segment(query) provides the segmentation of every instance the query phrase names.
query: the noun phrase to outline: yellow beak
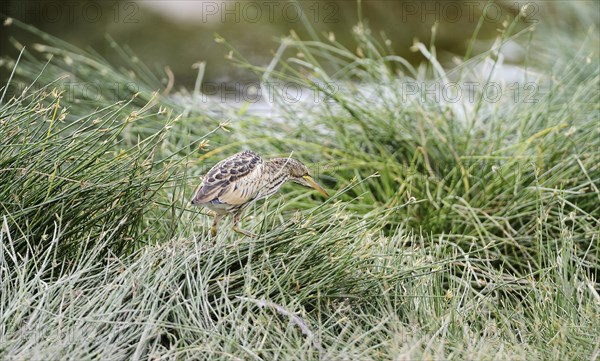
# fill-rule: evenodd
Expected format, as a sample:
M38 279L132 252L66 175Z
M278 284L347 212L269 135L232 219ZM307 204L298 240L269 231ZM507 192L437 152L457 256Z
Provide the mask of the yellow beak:
M321 187L318 183L316 183L312 177L308 175L304 176L303 177L303 178L307 183L309 186L313 188L326 197L329 197L329 195L326 190Z

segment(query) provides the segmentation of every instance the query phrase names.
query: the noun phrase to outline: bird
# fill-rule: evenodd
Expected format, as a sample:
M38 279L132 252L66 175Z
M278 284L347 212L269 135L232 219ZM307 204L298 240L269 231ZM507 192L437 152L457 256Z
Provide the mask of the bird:
M288 180L316 190L324 196L329 197L327 191L312 178L307 167L301 161L291 158L276 158L266 161L252 150L245 150L220 161L209 170L196 190L190 203L195 206L206 207L214 212L214 216L210 231L212 238L216 237L218 224L227 215L233 215L233 230L238 233L253 238L257 235L239 227L240 220L245 209L254 202L269 197L278 191Z

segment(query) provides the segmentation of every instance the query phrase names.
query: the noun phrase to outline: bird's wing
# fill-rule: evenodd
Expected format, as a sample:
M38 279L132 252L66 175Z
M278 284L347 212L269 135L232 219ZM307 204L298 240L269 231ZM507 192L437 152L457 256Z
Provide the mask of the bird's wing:
M259 189L264 166L263 160L255 153L251 151L246 151L234 155L216 164L207 174L196 192L193 202L198 204L214 202L232 205L239 205L245 203L254 198Z

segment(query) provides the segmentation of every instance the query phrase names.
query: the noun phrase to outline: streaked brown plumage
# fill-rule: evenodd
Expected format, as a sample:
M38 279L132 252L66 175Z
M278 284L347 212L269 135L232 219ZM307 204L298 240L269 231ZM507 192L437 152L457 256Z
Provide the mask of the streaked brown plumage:
M233 230L247 236L254 237L254 234L239 228L239 222L246 207L258 200L263 199L277 192L286 181L292 181L308 187L314 188L322 194L328 196L327 192L312 179L306 166L299 161L291 158L276 158L265 162L260 156L251 150L247 150L236 154L221 161L211 168L202 181L191 200L191 204L208 208L216 213L211 228L211 236L216 236L218 223L228 214L233 214Z

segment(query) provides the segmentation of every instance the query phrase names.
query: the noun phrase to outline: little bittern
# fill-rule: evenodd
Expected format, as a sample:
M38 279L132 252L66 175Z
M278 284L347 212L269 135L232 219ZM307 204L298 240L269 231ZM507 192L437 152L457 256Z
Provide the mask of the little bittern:
M251 150L247 150L224 159L210 169L194 194L191 204L198 206L203 206L213 211L215 215L211 228L211 236L216 237L218 223L228 214L233 215L233 231L251 237L255 235L238 227L243 212L249 205L258 200L263 199L277 192L286 181L292 181L307 187L313 188L328 198L328 193L317 183L313 180L306 166L299 161L291 158L276 158L265 162L260 156Z

